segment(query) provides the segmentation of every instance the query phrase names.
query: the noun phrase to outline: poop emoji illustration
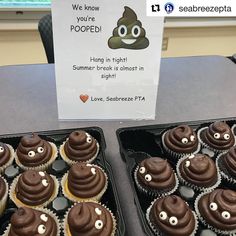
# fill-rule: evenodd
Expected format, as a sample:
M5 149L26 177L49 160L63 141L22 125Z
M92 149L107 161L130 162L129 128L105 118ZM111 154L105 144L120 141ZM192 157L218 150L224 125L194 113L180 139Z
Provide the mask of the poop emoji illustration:
M113 36L109 38L108 42L108 46L112 49L124 48L127 49L135 49L133 50L147 48L149 44L149 40L145 37L146 33L144 29L143 27L142 29L142 24L138 19L137 21L137 16L135 12L130 8L126 6L125 5L125 10L123 14L122 18L119 19L117 23L117 27L113 30Z

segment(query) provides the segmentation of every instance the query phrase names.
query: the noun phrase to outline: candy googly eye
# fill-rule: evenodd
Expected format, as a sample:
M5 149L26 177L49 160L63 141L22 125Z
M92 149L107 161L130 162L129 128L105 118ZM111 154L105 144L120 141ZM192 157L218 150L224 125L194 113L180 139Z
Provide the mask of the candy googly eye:
M42 180L42 185L46 187L47 187L49 183L47 183L49 182L45 179Z
M191 161L186 161L185 164L186 167L189 167L191 163L189 162Z
M213 202L211 203L210 204L210 208L212 211L216 211L218 208L217 204Z
M43 153L44 152L44 148L42 147L38 147L37 149L38 153Z
M139 172L142 174L144 174L146 170L145 167L140 167Z
M4 149L1 145L0 148L0 153L4 152Z
M91 143L92 142L92 138L91 137L87 137L86 141L88 142L86 143Z
M95 211L97 215L101 215L102 213L102 212L99 208L95 208Z
M44 234L46 231L46 227L45 226L41 224L41 225L38 226L38 233L40 234Z
M175 217L173 216L169 218L169 223L174 226L178 224L178 219Z
M180 141L184 144L187 144L188 143L188 139L186 138L184 138Z
M101 220L97 220L95 223L95 228L98 229L102 229L103 227L103 222Z
M215 139L219 139L220 138L220 134L219 133L215 133L214 136Z
M167 218L167 213L165 211L161 211L159 215L159 218L162 220L166 220Z
M221 214L224 219L230 219L231 216L229 212L227 211L223 211Z
M145 179L148 183L149 182L153 179L152 178L150 174L146 174L148 175L145 175Z
M45 176L45 173L41 171L39 171L39 175L43 177Z
M96 175L96 170L93 166L91 169L92 174L95 175Z
M139 37L139 36L141 32L141 28L137 25L133 26L133 27L131 31L131 32L134 38L135 36L136 38Z
M195 136L193 135L190 136L190 140L192 143L195 139Z
M127 27L124 25L120 25L118 29L118 35L121 37L125 37L127 34Z
M41 214L43 215L40 215L40 219L45 222L49 221L48 220L48 218L45 214Z
M29 151L28 154L29 157L34 157L35 156L35 152L33 151Z
M228 134L224 134L224 138L225 140L229 140L230 139L230 135Z

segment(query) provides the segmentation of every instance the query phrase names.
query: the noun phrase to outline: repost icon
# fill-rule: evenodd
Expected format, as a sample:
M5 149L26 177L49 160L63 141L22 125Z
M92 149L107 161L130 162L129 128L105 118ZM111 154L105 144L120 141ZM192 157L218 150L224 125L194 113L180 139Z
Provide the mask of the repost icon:
M172 13L174 9L174 5L171 3L169 2L165 4L164 8L167 14L168 14Z

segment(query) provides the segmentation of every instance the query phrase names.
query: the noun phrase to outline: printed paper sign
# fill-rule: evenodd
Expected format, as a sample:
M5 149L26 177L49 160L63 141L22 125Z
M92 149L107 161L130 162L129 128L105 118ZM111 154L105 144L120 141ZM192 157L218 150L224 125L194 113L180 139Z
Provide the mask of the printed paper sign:
M146 1L140 1L132 0L126 1L116 0L112 1L106 0L101 0L97 1L91 0L71 0L63 1L53 0L52 5L54 40L55 63L59 119L155 119L155 113L156 101L159 76L159 72L163 27L163 18L146 17Z

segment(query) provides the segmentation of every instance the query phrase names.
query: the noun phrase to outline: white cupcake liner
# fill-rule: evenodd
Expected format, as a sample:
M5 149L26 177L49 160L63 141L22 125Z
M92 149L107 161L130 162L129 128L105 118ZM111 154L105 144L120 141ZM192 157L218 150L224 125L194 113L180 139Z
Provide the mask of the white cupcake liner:
M160 236L168 236L165 234L152 223L150 219L150 213L151 209L153 206L156 200L160 199L158 198L153 201L152 201L150 206L149 207L146 212L146 218L152 230L155 234L155 235ZM198 229L198 219L196 214L193 210L192 212L193 213L195 220L195 227L193 231L190 236L194 236L196 233ZM187 203L186 203L187 205L189 204Z
M94 156L88 160L86 161L76 161L69 159L65 153L64 148L64 146L66 142L68 139L68 137L64 143L63 141L63 143L59 148L59 152L63 160L70 166L71 166L76 163L80 162L91 163L95 160L99 152L100 146L99 148L99 144L96 139L95 139L97 147L97 150Z
M77 197L70 192L67 183L68 185L68 175L69 171L64 175L61 181L62 191L64 196L70 200L74 202L82 202L87 201L85 202L92 201L99 202L106 191L108 186L108 179L107 175L104 170L100 167L96 165L92 164L92 166L94 166L98 168L104 173L106 181L105 180L105 184L103 188L96 196L88 198L85 198Z
M216 162L219 167L222 178L226 180L228 182L230 183L228 184L236 185L236 177L235 179L231 177L227 170L224 166L222 162L221 164L221 157L227 153L223 153L217 156L219 157L216 158Z
M205 226L209 229L213 231L218 234L227 235L231 235L229 236L236 234L236 229L232 231L225 231L215 228L217 227L212 226L205 221L206 220L202 217L200 212L198 208L198 203L201 197L203 197L205 195L211 193L209 192L204 192L200 194L199 194L196 199L194 203L195 212L196 212L198 218L202 223Z
M222 150L220 149L215 149L210 146L204 142L203 141L201 138L201 132L202 132L207 129L209 128L207 127L202 127L204 128L199 129L197 133L198 138L202 146L212 151L216 154L224 153L228 151L230 148ZM233 146L235 146L236 144L236 138L234 135L234 142Z
M145 189L139 182L137 177L137 173L139 168L139 166L137 166L134 172L134 177L136 185L140 191L147 195L151 197L161 197L165 196L170 195L176 191L178 189L179 185L179 181L176 174L173 169L175 179L176 182L175 185L172 189L163 190L157 191L159 190L154 190L150 188Z
M10 187L9 192L10 199L14 202L17 207L22 207L37 208L46 207L48 205L57 197L59 189L59 183L56 177L52 175L50 175L53 180L54 184L54 191L50 199L43 203L39 205L35 205L35 206L28 205L20 201L17 197L15 193L15 189L19 178L21 175L21 174L14 178Z
M67 222L68 215L70 211L77 203L73 203L75 204L73 205L69 208L65 214L64 219L62 225L63 231L63 235L66 236L72 236L70 232L69 226ZM102 206L107 210L108 210L111 215L113 222L113 230L111 234L111 236L115 236L117 228L117 225L116 220L113 214L109 208L105 205L97 202L94 202ZM94 201L89 201L92 202Z
M57 148L55 144L51 142L47 142L51 145L52 149L52 155L48 162L45 163L35 167L28 167L23 165L20 161L17 155L17 151L15 154L15 159L16 163L21 169L25 170L29 170L44 171L48 169L56 159L58 155L58 153Z
M196 151L189 153L178 153L171 150L167 147L164 141L165 134L169 131L166 131L162 136L162 144L166 152L177 161L178 161L178 159L184 156L198 153L201 149L201 145L199 141L198 144Z
M60 236L61 230L61 224L59 219L56 214L53 213L53 212L46 208L37 208L39 207L35 208L35 210L37 210L47 214L53 218L57 226L57 235L55 236ZM3 235L4 236L8 236L10 231L11 224L9 224L6 229Z
M12 146L8 144L5 145L9 148L10 152L10 157L8 161L4 165L0 166L0 174L3 173L6 168L12 164L15 158L15 154L14 150Z
M5 183L6 187L6 190L3 196L0 201L0 216L2 215L6 207L8 197L8 193L9 189L7 181L1 176L0 175L0 179L1 177Z
M181 162L188 158L189 156L190 155L186 156L180 159L177 164L176 167L177 174L179 179L181 183L197 191L206 192L206 191L210 191L218 187L221 183L221 177L219 168L217 163L215 163L217 172L217 180L215 184L209 187L201 187L189 182L183 178L179 169Z

